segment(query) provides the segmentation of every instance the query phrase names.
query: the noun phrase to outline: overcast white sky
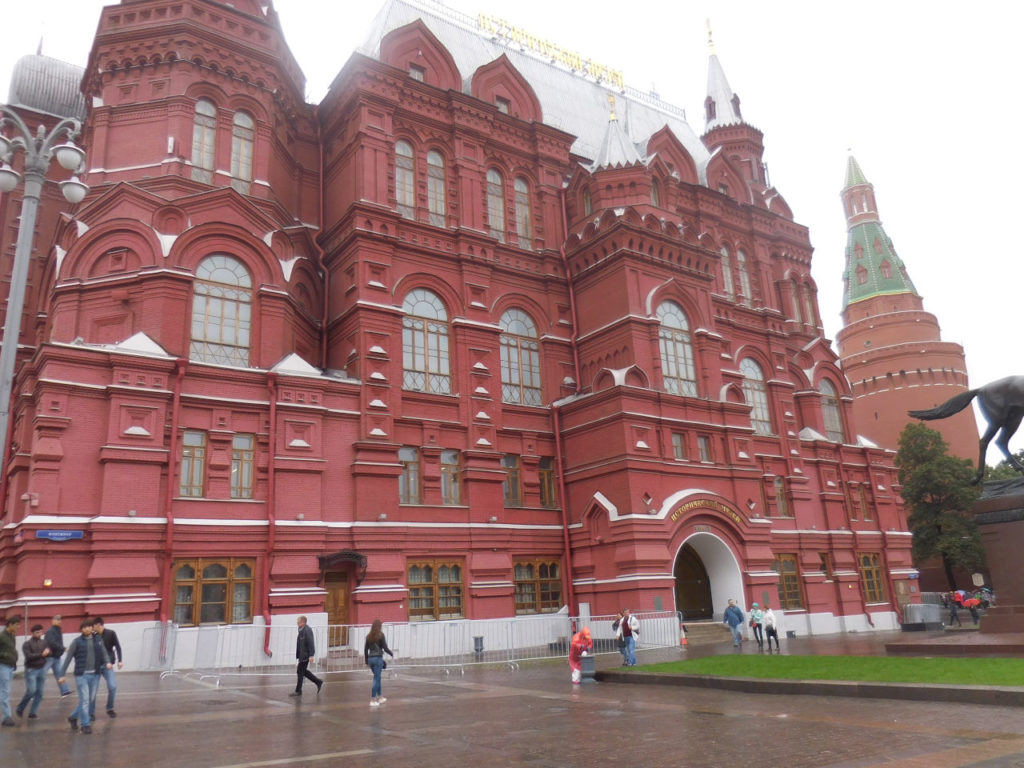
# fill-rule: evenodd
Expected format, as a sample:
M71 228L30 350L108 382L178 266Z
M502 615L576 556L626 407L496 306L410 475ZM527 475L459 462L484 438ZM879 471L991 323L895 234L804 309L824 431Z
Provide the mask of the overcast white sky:
M862 0L858 2L661 0L632 4L614 0L557 3L552 0L447 0L446 5L469 14L490 13L594 60L622 70L628 84L644 90L655 87L664 100L685 108L695 133L702 134L708 51L705 19L711 20L717 53L734 91L741 96L744 117L762 130L771 180L790 204L797 221L809 227L822 317L828 337L834 339L840 320L846 224L839 197L850 148L874 187L882 221L929 311L938 316L944 339L964 344L972 386L1024 371L1019 337L1024 267L1016 228L1022 213L1020 182L1024 177L1024 155L1018 145L1023 110L1019 92L1024 56L1020 35L1024 4L1008 1L980 3ZM275 0L290 47L307 76L309 100L317 101L364 35L384 0ZM5 96L14 60L35 50L41 36L45 54L84 66L103 2L99 0L45 0L39 4L6 2L1 13L6 42L0 50L0 95Z

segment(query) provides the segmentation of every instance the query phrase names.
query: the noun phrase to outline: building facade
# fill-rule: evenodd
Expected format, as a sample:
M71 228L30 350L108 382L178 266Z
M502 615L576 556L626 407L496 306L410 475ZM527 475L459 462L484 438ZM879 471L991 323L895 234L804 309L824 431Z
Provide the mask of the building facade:
M719 617L729 598L784 608L787 628L810 632L891 627L917 587L891 453L858 438L853 396L819 321L808 234L764 172L762 133L747 121L715 55L710 56L705 132L698 138L679 109L622 85L614 72L571 72L546 45L497 20L467 18L437 6L390 0L318 106L303 102L304 83L271 5L253 0L128 0L104 9L84 75L89 196L38 238L34 314L24 328L0 541L0 601L74 614L100 612L124 625L276 624L301 614L333 623L495 618L558 611L679 610L690 620ZM14 201L4 201L3 253L10 253ZM38 534L54 530L82 532L62 542Z

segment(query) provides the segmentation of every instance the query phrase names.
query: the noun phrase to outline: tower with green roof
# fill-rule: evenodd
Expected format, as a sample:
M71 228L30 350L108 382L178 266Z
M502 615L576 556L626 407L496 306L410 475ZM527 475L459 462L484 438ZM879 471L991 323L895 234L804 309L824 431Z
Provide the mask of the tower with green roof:
M851 154L841 195L848 226L848 237L843 278L843 326L836 338L841 364L853 388L855 419L865 435L883 447L896 450L900 433L909 420L907 410L932 407L969 388L963 346L942 340L937 317L924 310L923 302L879 217L874 189ZM978 431L973 411L968 409L947 420L928 425L941 431L953 455L973 459L977 451Z

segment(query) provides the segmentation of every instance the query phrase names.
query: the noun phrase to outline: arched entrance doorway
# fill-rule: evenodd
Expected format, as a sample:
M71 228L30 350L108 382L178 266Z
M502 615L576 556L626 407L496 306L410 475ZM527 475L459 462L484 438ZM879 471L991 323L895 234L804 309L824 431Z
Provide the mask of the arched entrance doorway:
M681 611L685 620L720 619L730 598L735 599L741 606L745 604L742 577L739 565L730 548L716 535L709 533L697 533L685 540L677 553L674 569L676 609Z

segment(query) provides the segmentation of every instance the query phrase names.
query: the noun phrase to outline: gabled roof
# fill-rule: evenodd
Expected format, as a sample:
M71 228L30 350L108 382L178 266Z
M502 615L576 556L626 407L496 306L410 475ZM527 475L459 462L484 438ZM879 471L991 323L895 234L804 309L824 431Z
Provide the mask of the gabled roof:
M644 161L634 144L626 134L617 118L613 112L608 122L605 135L594 163L590 168L591 172L603 168L616 168L642 164Z

